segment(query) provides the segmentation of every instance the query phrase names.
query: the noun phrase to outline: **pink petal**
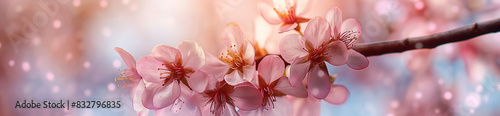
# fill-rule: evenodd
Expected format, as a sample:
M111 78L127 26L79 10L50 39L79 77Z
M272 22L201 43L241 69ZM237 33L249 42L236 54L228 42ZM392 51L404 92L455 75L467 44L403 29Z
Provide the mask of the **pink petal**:
M160 109L168 106L172 104L181 94L181 93L178 82L171 82L173 83L163 86L161 85L163 84L149 83L147 84L142 98L142 102L145 107L149 109Z
M238 110L238 114L241 116L267 116L263 114L263 113L265 109L264 110L262 106L257 109L248 111L244 110Z
M144 84L143 80L142 80L138 82L137 86L133 87L132 91L133 107L135 111L139 111L146 110L146 109L143 105L141 99L142 101L142 96L144 92L145 88L145 84Z
M231 105L227 103L225 105L225 109L224 107L223 112L221 116L238 116L238 114L234 106Z
M242 54L243 52L243 56L242 56L245 61L249 64L254 64L255 60L255 50L253 46L250 41L249 41L245 39L244 41L243 39L243 46L241 51L243 51Z
M296 23L292 23L294 24L284 24L280 26L278 34L279 32L280 34L284 32L291 31L289 30L293 30L299 25Z
M258 3L258 5L257 5L260 15L270 24L275 25L279 24L283 22L279 16L278 15L276 11L269 5L265 3Z
M316 98L312 96L308 96L307 98L295 98L291 99L293 108L293 116L319 116L320 114L320 106L321 100L317 99Z
M230 47L231 46L238 45L235 47L240 48L245 39L245 37L239 26L235 23L230 23L228 24L227 24L223 31L222 38L223 42L227 49L231 50L233 49L229 49Z
M306 98L308 96L307 91L304 85L302 84L298 84L297 86L293 87L291 86L289 82L288 77L281 77L278 81L274 89L279 91L288 95L290 95L298 97Z
M203 109L203 107L207 106L211 107L209 106L211 105L206 103L210 100L210 97L205 97L204 95L206 94L201 94L194 92L193 93L191 99L188 100L191 102L196 106Z
M188 85L182 84L179 83L179 87L181 92L181 94L178 99L181 99L186 101L187 100L192 99L190 98L194 95L192 94L197 92L193 92L189 87L186 86Z
M162 66L162 63L154 58L154 56L150 55L148 56L144 56L140 58L137 62L137 71L141 77L143 77L144 80L148 82L163 82L164 79L160 79L160 70L157 69Z
M246 80L251 83L255 86L259 86L259 81L258 83L259 79L258 78L259 74L258 76L258 71L255 71L254 74L254 76L252 80Z
M286 62L291 63L297 58L302 57L304 57L308 55L308 53L305 49L305 38L301 36L298 34L291 34L293 35L288 35L284 37L281 41L279 45L280 52L283 58Z
M322 100L324 100L332 104L339 105L345 103L349 95L349 91L348 90L345 86L341 85L332 85L329 93L327 97Z
M204 103L202 106L199 106L201 109L202 116L214 116L216 115L212 114L210 110L212 110L210 108L210 104L205 105Z
M243 76L242 78L246 81L250 81L254 79L255 78L255 74L256 70L255 71L256 67L255 69L255 64L251 64L253 65L248 65L244 67Z
M212 75L208 74L210 75L206 78L208 78L208 82L207 87L205 90L214 90L218 88L217 85L218 87L217 83L221 81L225 81L224 79L220 80L219 80Z
M262 112L264 113L264 116L291 116L293 112L292 105L289 100L283 97L276 97L276 102L274 102L274 108L270 108L266 111Z
M307 25L307 26L305 29L304 36L306 39L306 41L310 41L314 48L318 48L322 43L329 40L331 35L331 30L328 21L323 18L319 17L314 17L316 18L311 19Z
M297 9L296 12L298 13L297 16L302 16L311 10L311 9L313 5L313 3L317 0L297 0L296 3L297 1L296 5L297 3L296 8Z
M278 79L282 76L285 69L285 67L284 63L280 57L275 55L271 55L263 58L259 64L258 69L259 75L261 75L264 80L267 84L269 84L274 81Z
M241 110L252 110L256 109L260 107L262 103L262 96L260 92L255 86L248 82L244 82L246 83L239 84L234 87L234 89L229 95L234 101L235 106L239 108Z
M188 100L182 100L176 99L179 101L177 101L173 104L169 106L159 110L155 110L154 113L155 115L162 116L201 116L201 112L200 109L193 104Z
M181 55L180 51L173 47L165 45L158 45L154 47L152 51L152 55L159 61L164 62L174 62L181 59Z
M343 21L342 26L340 32L348 32L346 31L360 32L357 34L355 34L357 39L358 38L359 38L361 34L362 29L361 25L356 19L350 18Z
M149 114L149 110L147 109L145 109L141 111L137 111L137 115L140 116L148 116Z
M213 75L220 81L224 80L224 76L227 72L229 70L230 66L224 63L211 54L207 53L206 56L206 61L204 66L202 66L201 70L202 70L209 74Z
M328 51L328 56L329 58L325 60L330 64L336 66L342 65L347 63L348 59L348 50L345 44L341 41L333 41L330 45L330 49Z
M225 106L221 107L221 109L219 110L221 110L220 114L216 112L217 113L213 114L210 111L210 105L207 105L202 108L201 113L202 111L202 116L239 116L239 115L234 106L231 105L227 103L226 102Z
M193 91L200 93L202 93L206 88L208 84L209 75L203 71L201 70L199 70L195 72L187 78L185 79L187 80L189 85Z
M314 66L309 74L308 72L308 89L312 96L316 97L314 98L322 99L326 97L330 91L330 87L331 85L328 72L326 68L326 66L315 66L315 68Z
M195 42L193 41L182 41L177 47L181 53L182 55L182 59L183 65L185 68L189 68L192 70L197 70L203 66L205 62L205 57L203 49Z
M350 49L348 53L349 59L348 57L347 65L351 68L356 70L360 70L365 68L369 65L369 61L368 60L365 56L358 52L352 49Z
M233 85L233 86L244 82L246 81L241 77L243 77L243 73L242 73L239 71L235 70L229 74L225 75L224 78L224 80L228 83L226 84Z
M332 30L331 31L331 36L334 37L338 36L336 35L341 33L340 29L342 25L342 13L340 9L336 7L332 8L327 12L327 13L325 17L327 21L328 21L330 25ZM333 39L337 39L339 38L335 38Z
M123 60L124 62L127 66L128 67L131 69L135 69L136 67L136 61L132 55L126 51L121 48L117 47L115 47L114 50L119 53L119 54Z
M298 59L291 64L290 71L290 84L295 87L295 86L299 86L297 85L302 84L302 82L308 72L309 72L310 68L310 62L308 60Z

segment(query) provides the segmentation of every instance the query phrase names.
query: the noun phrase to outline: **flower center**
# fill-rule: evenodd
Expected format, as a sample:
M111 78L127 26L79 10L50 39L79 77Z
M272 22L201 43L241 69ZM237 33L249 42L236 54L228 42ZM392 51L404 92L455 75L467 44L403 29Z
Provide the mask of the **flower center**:
M210 112L213 114L218 115L222 114L223 109L226 107L225 104L228 103L233 106L234 106L234 100L230 98L229 94L232 90L234 87L229 85L223 81L220 82L216 84L218 84L218 88L217 89L205 92L206 97L207 96L211 98L210 99L207 103L207 104L210 103Z
M327 53L324 48L323 45L321 46L317 49L316 49L309 51L309 53L308 57L310 60L312 64L310 65L315 65L323 62L324 61L325 61L327 54Z
M170 63L166 63L161 65L164 66L157 69L160 70L166 71L160 73L161 79L165 79L163 85L168 84L173 81L175 80L180 81L185 81L185 78L183 77L190 77L186 74L188 74L193 72L195 72L189 69L185 69L182 65L183 64ZM164 76L164 75L168 75L169 76ZM185 84L187 85L186 82Z
M235 70L243 71L243 66L247 64L244 60L242 56L243 56L241 52L238 52L236 45L232 45L227 51L226 55L223 54L225 53L221 53L221 57L219 59L225 63L231 66L232 69L237 69Z
M285 24L295 23L297 18L296 19L295 10L295 5L294 0L273 0L275 6L274 10L278 13L279 17L283 20Z
M357 34L361 33L360 32L350 31L346 31L342 33L337 37L340 37L335 39L340 40L345 43L345 44L347 48L351 48L354 43L356 42L357 38L357 36L356 38Z
M268 86L264 86L266 87L262 87L258 89L260 90L262 95L263 95L263 99L262 106L264 106L267 110L267 106L272 106L270 107L274 108L274 102L276 102L276 97L274 95L274 91Z
M259 81L259 87L258 89L261 93L263 97L262 102L262 107L263 105L265 109L268 110L268 106L272 106L273 109L274 107L274 102L276 102L276 97L283 96L287 95L279 91L273 89L273 87L275 87L279 79L274 81L269 84L268 84L264 81L263 77L259 75L258 77Z
M137 76L131 71L133 70L128 69L124 69L123 72L120 73L120 78L115 78L115 82L119 81L123 81L123 84L121 85L117 85L120 87L126 87L132 84L133 83L135 83L131 80L133 79Z

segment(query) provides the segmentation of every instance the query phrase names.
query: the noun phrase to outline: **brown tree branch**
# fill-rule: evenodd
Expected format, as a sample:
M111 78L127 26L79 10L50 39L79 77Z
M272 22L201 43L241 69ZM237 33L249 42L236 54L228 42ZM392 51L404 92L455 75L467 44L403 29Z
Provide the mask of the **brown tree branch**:
M368 57L369 56L374 56L381 55L389 53L393 53L402 52L415 49L428 48L434 48L438 46L443 44L461 41L468 40L478 36L486 34L500 31L500 18L492 20L478 23L475 23L468 26L462 27L448 31L431 35L419 37L408 38L401 40L384 41L380 42L369 43L357 44L353 46L353 49ZM500 38L491 38L494 39L500 39Z
M443 44L456 42L461 41L468 40L481 35L492 33L500 31L500 18L498 18L493 20L477 23L448 31L430 35L426 36L418 37L408 38L401 40L384 41L371 43L355 44L352 49L356 50L367 57L381 55L389 53L397 53L415 49L434 48L438 46ZM255 61L256 59L257 65L265 55L256 56ZM266 55L272 55L270 54L266 53ZM500 38L493 38L496 39L500 39ZM281 57L278 53L277 55ZM289 64L285 62L287 65Z

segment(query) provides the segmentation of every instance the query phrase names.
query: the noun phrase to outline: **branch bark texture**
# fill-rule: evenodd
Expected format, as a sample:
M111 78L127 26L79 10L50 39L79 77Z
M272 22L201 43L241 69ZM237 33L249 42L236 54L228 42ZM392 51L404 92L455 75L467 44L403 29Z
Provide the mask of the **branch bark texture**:
M439 33L431 35L419 37L408 38L401 40L384 41L380 42L369 43L357 44L353 46L353 49L368 57L369 56L374 56L381 55L389 53L397 53L415 49L430 48L434 48L438 46L443 44L461 41L468 40L478 36L486 34L500 31L500 18L492 20L483 22L475 23L474 24L444 32ZM500 39L499 37L494 39Z

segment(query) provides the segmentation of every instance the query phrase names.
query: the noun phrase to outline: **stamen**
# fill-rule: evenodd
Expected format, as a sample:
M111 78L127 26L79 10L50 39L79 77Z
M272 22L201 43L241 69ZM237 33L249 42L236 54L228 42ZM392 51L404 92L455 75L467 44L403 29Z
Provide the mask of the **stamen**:
M281 10L277 8L274 9L285 24L295 23L297 20L297 18L295 12L295 7L292 7L288 9L281 9Z
M351 48L353 44L354 44L357 39L357 34L361 33L357 31L356 32L354 31L346 31L342 33L339 36L338 40L340 40L345 43L348 48Z
M133 75L131 75L129 71L131 70L128 69L124 69L123 72L119 73L120 74L120 78L115 78L115 82L119 81L123 81L123 84L120 84L117 86L122 87L126 87L132 83L134 82L130 81L133 79Z
M182 106L185 102L180 99L177 99L174 103L173 105L175 106L171 107L171 111L175 112L179 112L181 110Z
M206 104L207 106L209 102L210 104L210 111L212 114L219 115L221 114L224 108L226 108L226 103L233 105L234 105L234 101L230 98L227 92L231 90L225 90L228 88L225 88L226 83L219 83L217 86L218 89L213 90L211 91L205 92L205 96L206 95L211 98L210 99Z
M231 66L232 69L236 69L241 71L242 70L244 65L246 65L246 62L244 61L242 53L239 53L237 48L236 45L231 45L229 49L226 50L227 53L226 53L224 57L224 53L221 53L222 56L219 59L223 62Z
M274 91L268 86L264 86L266 87L260 88L260 89L263 96L263 98L262 107L263 105L265 109L268 110L267 106L274 108L274 102L276 102L276 97L274 95Z
M273 3L276 10L277 8L277 11L284 12L285 12L289 9L293 8L295 5L294 0L273 0Z
M297 19L296 16L295 9L295 5L294 0L273 0L274 8L275 11L283 21L286 25L287 24L295 23Z
M185 70L183 66L178 66L176 63L172 62L168 62L170 63L166 63L162 64L162 67L159 67L158 70L161 70L165 72L160 72L160 79L165 79L163 85L164 85L171 82L172 81L176 80L180 80L181 78L188 77L187 74L192 72L188 70Z

